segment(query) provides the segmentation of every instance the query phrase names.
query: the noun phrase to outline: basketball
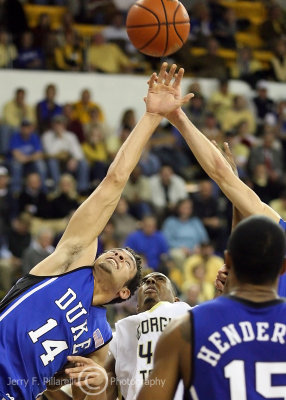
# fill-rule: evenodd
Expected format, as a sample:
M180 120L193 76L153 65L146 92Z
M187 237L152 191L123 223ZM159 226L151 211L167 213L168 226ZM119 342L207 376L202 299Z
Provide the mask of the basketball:
M128 13L126 22L127 32L131 42L139 51L149 56L158 57L167 56L174 53L179 50L188 38L190 27L190 21L186 8L177 0L139 0L131 7Z

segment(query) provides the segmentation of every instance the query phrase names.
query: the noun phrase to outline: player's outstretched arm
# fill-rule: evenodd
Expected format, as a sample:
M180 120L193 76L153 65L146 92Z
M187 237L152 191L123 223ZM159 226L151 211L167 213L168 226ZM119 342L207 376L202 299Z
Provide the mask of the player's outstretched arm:
M169 113L180 107L189 99L190 95L180 99L175 94L172 82L176 69L176 64L171 67L169 73L165 72L168 66L167 63L163 63L159 75L153 74L148 82L149 86L147 97L144 99L146 104L146 111L145 113L118 152L108 171L107 175L98 187L89 197L77 210L72 217L61 240L60 241L54 254L36 266L31 272L35 274L48 275L56 274L66 271L71 270L82 265L92 265L96 251L96 239L102 231L112 214L119 200L124 187L132 171L138 162L144 147L152 134L158 126L164 116Z
M257 195L235 175L230 166L218 149L195 127L185 114L182 109L178 109L166 116L172 124L177 128L185 139L189 147L206 173L217 183L223 192L240 212L244 218L255 214L259 214L267 216L278 222L281 218L274 210L261 201ZM181 88L180 84L183 77L183 72L179 71L178 78L173 86L177 93L178 98L181 96Z
M154 358L154 367L146 383L142 388L136 400L148 400L152 399L161 400L173 400L180 379L183 379L186 388L188 387L191 374L191 331L190 318L189 313L181 317L174 319L167 327L160 337L156 346Z

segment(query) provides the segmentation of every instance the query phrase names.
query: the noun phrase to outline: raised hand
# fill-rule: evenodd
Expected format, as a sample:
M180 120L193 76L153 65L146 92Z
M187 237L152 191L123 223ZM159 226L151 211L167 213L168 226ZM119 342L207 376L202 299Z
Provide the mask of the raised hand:
M149 85L148 95L145 99L147 112L160 115L166 117L171 113L178 109L180 109L182 105L188 102L193 96L193 94L189 94L183 97L181 97L180 83L184 74L184 70L181 68L176 75L177 66L173 64L167 73L168 64L163 62L158 77L156 73L153 73L148 83Z

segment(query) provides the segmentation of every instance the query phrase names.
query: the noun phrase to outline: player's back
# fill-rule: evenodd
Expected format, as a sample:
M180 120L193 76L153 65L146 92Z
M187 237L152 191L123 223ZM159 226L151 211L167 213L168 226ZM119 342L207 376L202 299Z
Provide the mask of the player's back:
M192 343L192 372L190 392L193 400L208 400L212 399L229 400L261 400L266 398L277 399L286 398L286 303L281 299L260 303L256 303L230 296L224 296L212 301L208 302L193 309L191 315L193 338Z
M17 284L8 294L0 306L0 394L25 400L35 399L40 392L44 391L50 378L66 364L68 355L86 355L94 351L110 340L112 335L111 330L106 320L106 309L92 306L92 302L94 286L93 267L84 267L62 275L51 277L37 277L29 275L21 279Z
M110 343L110 349L116 361L115 366L115 372L122 394L126 400L136 399L143 382L147 378L153 367L153 357L156 344L161 334L172 319L176 317L184 314L190 309L189 305L183 302L179 302L171 303L163 301L158 303L149 310L123 319L116 323L116 335L114 340Z

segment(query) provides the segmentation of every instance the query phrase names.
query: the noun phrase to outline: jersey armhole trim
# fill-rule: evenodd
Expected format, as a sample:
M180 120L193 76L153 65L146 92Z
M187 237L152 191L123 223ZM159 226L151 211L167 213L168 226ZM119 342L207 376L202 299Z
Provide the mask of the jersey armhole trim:
M83 267L79 267L67 272L61 274L53 275L46 275L48 276L43 275L39 275L29 274L31 273L26 274L26 275L34 277L45 278L49 278L65 276L66 275L77 271L83 269L93 269L93 266L81 266Z

